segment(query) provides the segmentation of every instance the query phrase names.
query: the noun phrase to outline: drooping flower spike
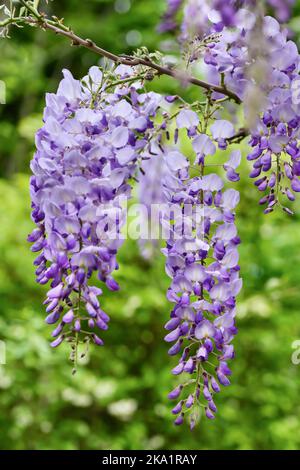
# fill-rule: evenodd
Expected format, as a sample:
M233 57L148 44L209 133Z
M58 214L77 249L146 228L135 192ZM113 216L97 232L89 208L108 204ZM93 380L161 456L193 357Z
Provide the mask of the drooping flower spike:
M167 257L166 269L172 281L167 297L174 305L170 320L166 325L167 333L165 340L173 345L169 349L170 356L179 355L179 361L173 370L173 375L182 375L181 384L169 395L169 399L180 399L172 411L177 417L174 424L181 424L185 415L190 414L190 426L194 427L199 410L204 407L207 418L212 419L217 410L213 400L213 394L221 390L219 385L230 385L228 377L231 373L226 361L234 357L234 350L231 342L237 331L235 324L235 298L243 285L239 277L238 255L237 247L240 242L234 222L234 210L239 201L239 192L233 189L223 190L224 184L218 175L212 173L202 177L190 178L186 167L174 171L172 187L166 179L166 188L170 198L170 204L178 204L184 212L190 208L184 219L175 220L171 234L164 252ZM178 232L184 224L189 230L178 237ZM173 187L176 180L176 189Z
M181 33L190 41L198 41L200 35L207 38L200 48L191 51L190 62L205 62L210 81L217 84L222 80L226 87L236 93L244 103L246 123L250 137L250 144L252 149L247 158L254 165L249 177L255 179L255 185L263 194L259 203L266 206L265 213L271 213L277 205L287 212L292 213L291 209L285 205L287 201L293 201L296 193L300 191L300 186L299 117L299 55L296 44L288 38L287 33L273 17L264 17L256 2L249 1L241 2L224 2L217 0L204 2L182 2L185 6ZM270 5L279 12L279 20L286 20L293 1L269 1ZM227 174L235 179L233 168L228 168ZM219 97L214 93L214 99Z
M187 39L192 36L203 36L222 31L224 27L233 27L237 25L240 20L244 10L248 10L248 13L254 10L257 6L262 7L262 3L255 0L166 0L166 9L159 27L159 32L164 32L176 30L181 26L181 34L180 39ZM289 20L295 0L266 0L266 10L270 9L274 11L274 16L281 22L285 22ZM183 20L181 25L178 18L178 14L183 8Z
M33 174L31 181L32 217L37 227L27 239L33 243L31 250L40 253L35 261L37 280L40 284L52 283L45 302L47 315L46 322L57 325L52 334L54 339L51 345L56 348L64 339L77 343L79 339L91 340L97 345L103 345L102 332L107 329L109 317L102 309L99 300L103 289L97 286L101 283L114 292L120 288L113 275L118 268L116 256L122 242L121 231L126 215L122 207L122 199L130 197L131 189L129 182L136 170L136 163L145 144L145 136L153 127L152 120L159 103L160 95L140 93L134 85L118 87L106 93L104 77L98 67L92 67L82 82L75 80L66 69L56 94L47 94L43 128L38 131L36 139L37 150L31 165ZM134 72L129 68L120 67L114 72L122 78ZM100 283L93 278L93 272L98 276Z
M300 172L299 131L300 127L299 112L299 55L296 44L286 38L286 32L281 31L279 23L271 17L266 17L262 20L261 39L267 50L264 60L259 61L251 56L251 51L247 45L249 38L246 33L246 24L240 30L241 34L240 38L229 42L223 41L207 49L205 59L211 70L224 74L224 80L227 86L236 91L245 103L246 109L246 118L250 127L249 131L251 135L250 142L252 150L246 158L254 165L249 177L256 179L255 184L259 191L265 193L259 203L268 205L264 213L272 212L275 206L279 205L287 212L292 212L281 201L293 201L296 193L300 191ZM256 82L245 74L254 67L259 74L263 74L263 78ZM237 54L237 46L244 50L243 55ZM260 102L255 99L256 94L259 98ZM250 28L247 33L251 35ZM227 64L225 70L224 60Z

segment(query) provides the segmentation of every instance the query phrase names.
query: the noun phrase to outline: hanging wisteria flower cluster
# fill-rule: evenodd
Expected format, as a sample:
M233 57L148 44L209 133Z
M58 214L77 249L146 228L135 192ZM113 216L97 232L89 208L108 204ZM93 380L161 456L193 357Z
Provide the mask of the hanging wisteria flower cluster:
M109 93L102 73L98 67L92 67L82 82L75 80L67 69L56 94L47 94L43 128L38 131L36 139L37 150L31 165L34 175L31 179L32 217L37 227L28 238L33 243L32 252L41 252L35 261L37 280L40 284L52 283L46 299L47 324L57 324L52 334L55 339L51 344L55 348L65 339L71 341L75 350L82 335L87 343L92 339L95 344L102 346L104 340L97 333L106 330L109 317L101 308L99 298L103 291L91 277L95 271L98 279L111 290L116 291L119 287L112 274L118 267L116 256L122 242L121 229L126 216L122 208L122 199L130 197L131 188L128 182L135 172L137 159L145 144L147 132L153 128L152 120L161 97L153 93L139 94L135 86L116 88ZM131 69L122 66L115 69L115 75L121 79L132 73Z
M192 429L197 422L199 404L205 407L206 416L212 420L217 409L213 399L213 394L220 391L217 379L221 385L229 385L228 375L232 374L226 362L234 357L234 349L230 343L237 331L235 324L235 297L239 293L242 284L239 278L238 254L237 247L240 242L234 222L234 211L239 199L239 193L234 189L223 190L224 183L219 176L213 173L202 177L188 178L183 179L177 174L173 175L178 178L178 190L172 194L172 198L184 205L189 204L197 208L196 215L202 222L197 224L192 210L188 224L192 229L190 236L175 237L180 229L175 222L173 236L167 243L167 247L164 251L167 257L167 272L173 280L168 293L168 300L175 304L170 320L165 327L169 332L164 340L174 343L169 350L170 355L180 354L178 365L172 371L175 376L186 372L191 378L178 385L169 395L169 399L181 398L173 410L173 414L178 414L174 424L182 424L185 413L193 410L190 416L190 424ZM199 199L204 202L199 207Z
M268 17L263 18L258 40L265 49L257 61L257 52L253 57L253 50L248 45L253 37L255 26L255 17L245 17L245 21L239 23L234 36L224 33L227 39L216 43L211 43L206 48L204 59L208 67L208 74L222 74L226 85L235 91L245 103L247 117L250 129L251 137L250 144L254 150L247 157L249 161L253 161L253 169L250 174L250 178L259 178L254 182L259 190L266 193L259 203L267 204L266 213L271 212L276 204L283 206L284 210L290 213L290 209L281 205L280 197L280 193L286 196L291 201L295 200L294 192L300 192L298 139L299 131L299 76L299 53L294 42L287 40L287 33L280 30L279 24L275 19Z
M127 201L136 195L143 208L142 226L150 224L152 207L159 205L158 230L164 241L162 252L166 258L166 273L172 279L166 296L172 305L170 320L165 324L169 355L178 357L172 368L176 383L168 398L176 401L173 411L176 426L188 419L191 429L198 423L203 409L208 419L216 418L215 394L230 383L231 370L227 362L234 358L233 340L236 334L236 298L242 287L238 249L240 241L235 223L240 194L232 185L241 179L238 170L242 156L240 142L246 138L249 146L244 153L251 165L250 174L262 196L260 200L266 214L278 207L292 215L289 203L300 190L300 64L297 46L289 37L289 32L280 24L288 20L294 0L269 0L263 3L252 0L168 0L159 31L176 34L179 54L170 68L160 53L149 53L145 47L130 56L118 56L77 35L60 20L37 10L35 2L22 0L20 13L4 8L4 21L0 23L0 34L7 37L9 25L29 25L51 31L110 60L108 67L93 66L81 81L77 80L66 69L56 94L47 94L43 126L36 134L36 152L31 164L32 176L30 186L32 217L36 227L28 237L33 252L39 253L35 261L37 282L50 285L45 302L47 324L54 325L52 347L71 342L71 358L76 368L79 343L103 345L103 332L108 328L109 316L102 308L101 297L106 288L116 292L120 287L115 279L118 251L124 240ZM189 104L180 96L166 96L147 90L147 83L162 75L170 77L186 87L191 85L199 87L199 100ZM160 251L161 241L150 237L139 240L142 255L148 259ZM239 110L243 106L244 124L238 126L242 119ZM265 14L275 14L278 20Z
M205 62L207 75L214 84L221 79L227 88L234 91L245 104L245 111L251 136L250 145L254 148L246 158L254 163L250 178L257 178L254 185L264 194L260 201L262 205L266 204L265 213L272 212L277 204L290 214L293 212L281 202L280 194L292 202L295 198L295 192L300 192L300 156L298 146L299 124L299 54L296 44L287 38L288 31L281 28L279 23L273 18L260 16L255 9L255 2L220 2L206 1L204 11L202 2L186 2L184 18L180 37L191 40L190 62L197 64L201 61ZM293 2L272 2L272 6L286 12ZM199 36L208 39L198 47ZM229 12L230 21L226 19L225 12ZM205 28L201 26L199 17L203 22Z
M180 27L183 39L188 37L191 33L195 35L201 35L214 32L219 32L225 27L238 25L239 21L239 13L241 9L249 8L253 10L257 2L254 0L167 0L167 8L159 28L161 32L171 31ZM296 0L266 0L266 8L273 10L277 19L281 22L285 22L289 19L292 8ZM183 21L181 24L178 18L179 13L183 8ZM262 1L260 7L263 6Z
M199 418L199 408L204 407L207 418L214 419L217 409L212 396L221 390L219 384L226 386L230 383L228 377L231 373L226 361L234 357L234 349L230 343L237 331L235 324L235 298L243 284L239 277L238 254L237 247L240 242L235 225L235 209L239 201L239 192L232 188L224 190L224 181L215 173L204 174L207 158L216 153L216 143L222 149L227 147L226 139L230 138L234 131L233 126L227 121L217 120L208 128L208 113L201 124L193 111L182 110L177 117L177 129L186 130L190 139L200 171L200 176L191 176L192 169L188 160L177 150L166 150L164 159L169 170L164 179L165 194L170 204L169 223L171 227L170 234L166 247L163 251L167 258L166 267L167 274L173 279L167 294L167 299L175 305L171 313L171 318L165 327L169 332L164 339L173 344L169 350L170 355L180 355L179 361L172 371L174 375L188 375L169 395L169 399L180 399L172 411L176 415L175 424L179 425L183 423L185 414L189 413L190 425L192 429ZM240 151L234 151L225 165L229 181L237 181L240 177L235 171L240 162Z

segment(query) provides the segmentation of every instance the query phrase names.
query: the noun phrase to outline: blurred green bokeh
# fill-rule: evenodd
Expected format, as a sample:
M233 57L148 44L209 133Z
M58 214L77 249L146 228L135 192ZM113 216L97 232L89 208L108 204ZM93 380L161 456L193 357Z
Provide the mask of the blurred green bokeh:
M76 376L72 378L67 346L52 351L48 344L51 329L45 324L42 303L46 288L37 286L34 280L33 257L25 240L32 227L28 189L29 162L33 151L35 130L40 126L45 91L54 91L61 76L61 69L67 67L79 78L98 58L89 52L69 46L65 40L43 32L28 29L11 31L12 40L1 40L0 79L6 83L8 104L0 106L0 254L0 340L6 341L7 365L0 365L0 449L296 449L300 447L300 367L292 363L292 343L300 337L300 203L294 205L297 215L291 218L279 212L265 217L257 203L258 195L249 182L247 163L244 163L243 176L239 186L243 198L238 213L238 222L241 238L241 268L245 286L239 298L238 317L239 334L236 338L237 358L232 364L234 383L217 397L218 415L214 423L204 419L192 434L187 427L174 428L170 414L170 405L166 397L174 382L170 372L175 360L167 356L163 325L168 318L170 307L164 297L169 281L164 272L164 259L159 255L150 265L141 258L135 241L128 241L121 251L119 279L122 289L119 294L105 293L103 306L113 319L105 336L106 348L94 348L85 364L80 367ZM131 1L127 0L51 1L47 9L65 18L80 35L93 38L96 42L116 52L129 52L144 43L151 51L159 47L162 40L154 32L165 3L160 0ZM177 85L166 78L155 81L159 91L174 92ZM200 92L196 89L190 92L194 98ZM292 23L300 29L297 16Z

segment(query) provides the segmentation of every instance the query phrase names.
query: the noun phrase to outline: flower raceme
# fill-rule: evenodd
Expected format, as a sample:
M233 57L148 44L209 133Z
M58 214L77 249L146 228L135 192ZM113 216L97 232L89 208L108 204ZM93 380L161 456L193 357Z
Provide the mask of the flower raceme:
M239 275L238 256L237 247L240 242L234 222L234 209L239 200L239 193L232 188L222 192L223 182L215 173L195 179L189 180L183 190L187 199L193 198L197 205L200 193L203 192L202 226L194 238L182 239L178 241L169 240L165 252L167 259L167 272L173 280L167 297L174 305L170 320L165 327L169 331L164 340L174 343L169 350L170 355L179 355L179 363L172 371L174 375L191 376L185 380L169 395L170 399L181 399L172 411L177 417L174 424L182 424L185 414L191 411L190 424L193 429L197 420L199 405L204 406L206 415L211 420L217 410L212 395L220 390L217 378L221 385L230 385L228 377L231 373L226 362L234 357L234 350L231 342L237 331L235 324L235 297L239 293L242 284Z
M122 241L120 234L126 216L122 208L122 199L129 197L131 192L130 180L134 175L139 154L145 145L147 132L153 128L152 120L161 97L153 93L140 93L135 85L117 87L111 92L105 90L104 76L98 67L92 67L88 75L82 82L75 80L66 69L56 94L47 94L44 116L44 126L38 132L36 138L37 151L31 164L33 175L31 179L32 218L37 227L27 239L33 243L31 250L40 253L35 261L37 280L40 284L51 283L45 302L47 315L46 323L57 324L52 334L54 339L51 345L55 348L65 339L73 343L74 350L79 339L102 346L102 332L107 329L109 317L101 308L99 298L103 291L91 277L95 272L99 280L112 291L120 289L112 274L118 269L116 256ZM126 79L132 72L131 68L119 66L115 72L117 78Z
M183 377L180 383L168 396L173 400L179 400L173 410L176 425L183 424L185 415L189 414L190 425L192 429L199 418L199 411L204 407L207 418L214 419L217 409L213 399L214 393L220 392L220 385L229 385L228 375L232 374L226 362L234 357L234 349L231 343L237 331L235 324L236 306L236 297L243 285L239 276L238 253L237 248L240 242L235 225L235 209L239 201L239 192L234 189L224 189L224 181L215 173L204 174L207 157L216 153L216 144L221 149L226 147L226 139L233 131L226 121L218 120L210 126L210 135L195 132L196 115L182 111L177 118L178 127L185 128L190 136L198 164L201 171L200 176L191 176L193 168L185 157L178 151L166 150L164 157L170 174L165 173L163 182L167 199L172 206L175 202L179 208L176 214L170 214L168 222L172 228L167 246L162 250L166 257L166 272L173 279L167 294L168 300L174 304L170 318L165 327L168 332L165 339L168 343L173 343L169 350L171 356L179 355L179 361L172 371L174 375ZM238 181L239 175L235 172L240 160L240 151L234 151L225 165L229 181Z
M175 30L179 25L177 16L181 9L183 9L183 21L181 25L181 39L186 39L192 35L203 36L207 34L218 33L225 27L232 27L238 25L240 18L240 11L246 9L253 10L259 5L260 9L262 3L255 0L167 0L166 4L166 9L159 27L159 31L163 32ZM289 20L292 8L296 0L267 0L266 3L267 8L271 8L274 12L277 19L281 22L285 22Z
M251 136L250 143L252 149L247 158L254 165L249 177L255 179L255 185L263 194L259 204L267 206L264 212L271 213L276 205L292 215L291 209L285 205L285 201L294 201L296 193L300 191L300 155L298 142L300 125L299 116L299 92L300 88L299 71L299 54L295 43L288 39L287 33L273 17L264 17L255 2L223 2L218 0L204 2L185 2L185 12L182 24L180 40L188 40L190 49L189 62L206 66L206 72L211 82L218 84L222 81L227 88L235 92L244 103L247 127ZM292 1L269 1L270 5L277 10L279 19L286 21ZM225 96L214 94L214 100ZM199 47L199 33L203 40Z
M260 33L260 40L266 49L263 57L258 58L256 53L248 45L253 34L251 29L253 24L248 17L246 22L240 24L237 28L238 35L233 38L229 36L224 36L224 40L207 47L204 59L208 65L211 74L216 72L224 75L225 84L236 92L245 103L246 117L251 135L250 144L252 150L246 158L253 163L253 168L249 176L256 179L255 184L259 191L266 193L259 203L268 204L265 213L272 212L276 204L291 214L291 210L283 205L279 195L292 202L295 198L295 192L300 192L300 156L298 140L300 126L299 113L299 54L295 43L287 39L286 32L281 31L279 23L275 19L268 17L263 18Z
M282 200L295 201L295 193L300 192L300 150L298 141L300 129L299 106L299 92L300 88L299 73L299 54L295 43L287 40L286 33L280 31L279 25L272 17L264 18L264 36L269 48L268 59L269 66L266 71L268 83L265 87L265 97L261 111L260 117L252 128L250 143L252 150L246 158L253 163L253 168L250 174L250 178L257 178L255 184L259 191L265 193L260 201L262 205L266 204L265 213L272 212L277 204L290 214L293 212L282 204Z

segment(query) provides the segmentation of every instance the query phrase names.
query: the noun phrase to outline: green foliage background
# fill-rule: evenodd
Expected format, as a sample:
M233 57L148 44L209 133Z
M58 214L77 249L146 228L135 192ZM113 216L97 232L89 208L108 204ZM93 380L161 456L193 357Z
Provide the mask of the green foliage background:
M297 214L292 218L280 213L263 216L257 203L258 195L249 182L247 163L244 163L243 176L239 185L242 195L238 216L241 238L241 266L245 287L239 299L238 316L239 334L236 338L237 357L233 364L233 384L217 397L219 412L216 421L201 420L200 425L192 434L187 427L174 428L166 395L174 383L170 371L174 361L167 356L163 326L169 314L170 307L165 299L165 292L169 282L165 274L163 256L158 256L151 265L142 260L135 243L130 240L121 251L119 279L123 289L119 294L105 294L104 306L113 319L110 329L105 335L106 347L93 350L86 364L72 377L67 348L63 346L53 352L48 345L50 330L45 324L42 303L46 288L37 286L34 280L33 257L25 240L32 227L28 189L29 162L33 151L35 130L40 126L45 91L54 91L61 76L61 68L68 67L78 78L99 59L91 53L68 45L65 40L44 32L29 29L11 31L12 40L0 40L0 79L6 83L8 104L0 106L0 297L0 339L6 342L7 364L0 367L0 449L295 449L300 447L300 366L292 365L292 342L300 338L300 203L294 204ZM51 2L47 9L66 19L80 35L92 38L101 45L116 52L130 52L133 38L153 51L165 38L159 38L154 32L164 3L160 0L133 1L126 15L116 11L131 2L107 0L63 0ZM160 91L175 92L176 85L168 79L160 79L154 84ZM194 89L185 93L195 99L200 91ZM300 30L297 13L292 22Z

